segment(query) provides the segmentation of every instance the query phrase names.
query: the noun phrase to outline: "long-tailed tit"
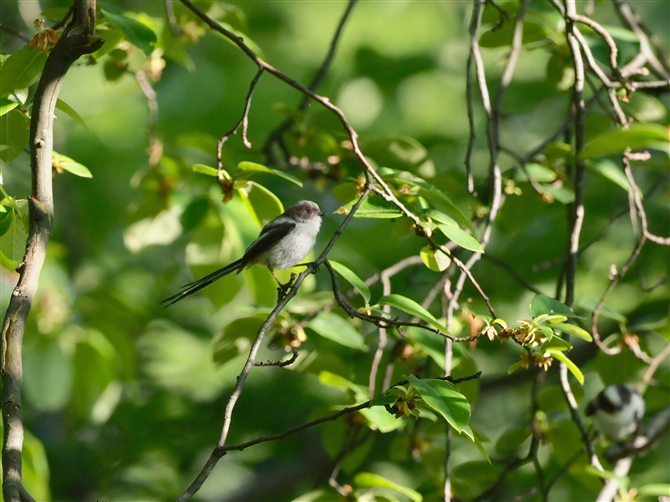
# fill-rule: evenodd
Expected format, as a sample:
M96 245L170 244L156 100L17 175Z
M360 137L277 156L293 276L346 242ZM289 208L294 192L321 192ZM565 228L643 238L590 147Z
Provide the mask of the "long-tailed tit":
M614 384L606 387L592 400L587 404L586 415L592 417L595 428L604 435L613 440L623 440L637 431L645 410L645 402L641 395L631 386L622 384Z
M265 225L259 236L248 248L242 258L198 280L184 286L184 290L161 301L168 306L206 287L221 278L233 272L238 274L244 269L254 264L266 265L281 287L282 285L273 270L290 268L296 265L308 255L315 243L321 224L324 213L315 202L308 201L301 201Z

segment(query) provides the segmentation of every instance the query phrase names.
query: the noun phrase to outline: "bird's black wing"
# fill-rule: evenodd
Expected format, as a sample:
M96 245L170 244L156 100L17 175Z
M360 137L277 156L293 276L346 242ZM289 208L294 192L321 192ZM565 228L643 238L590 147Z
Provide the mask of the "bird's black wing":
M228 274L239 269L242 264L242 258L206 276L191 283L184 285L182 290L174 295L163 300L159 303L164 303L166 307L173 304L194 293L204 288Z
M256 241L250 245L241 260L244 266L255 263L257 258L261 255L274 247L296 227L296 223L291 221L283 221L277 224L273 221L264 227Z

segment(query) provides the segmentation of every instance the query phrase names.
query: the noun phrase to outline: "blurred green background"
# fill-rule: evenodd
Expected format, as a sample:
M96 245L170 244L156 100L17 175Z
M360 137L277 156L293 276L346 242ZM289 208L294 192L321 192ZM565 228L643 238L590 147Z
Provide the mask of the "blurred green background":
M272 276L260 267L226 279L166 311L158 302L183 285L239 257L268 219L279 214L275 196L287 207L304 198L316 201L327 213L315 251L318 255L343 219L336 211L344 202L332 190L361 171L341 143L347 138L334 117L312 103L304 114L294 109L302 96L285 84L265 74L254 94L249 119L250 151L235 135L224 145L223 167L233 174L239 161L268 162L261 149L269 133L289 115L298 119L286 142L293 155L327 167L320 171L293 167L290 172L305 183L302 187L270 174L254 174L247 201L238 193L225 205L215 178L191 170L194 163L216 166L216 141L240 119L254 66L233 44L197 25L182 5L174 4L176 16L186 35L175 37L166 25L163 1L99 2L98 6L140 21L158 34L158 49L149 55L123 40L115 52L93 59L82 58L68 73L60 97L85 120L86 129L62 111L56 111L55 149L89 168L93 178L55 175L56 214L53 234L25 341L25 484L36 500L167 500L179 494L198 472L218 438L224 406L254 335L253 321L233 321L265 314L276 302ZM320 92L341 107L361 138L361 147L377 166L403 169L403 162L391 154L389 138L401 138L427 160L415 171L446 194L469 218L485 205L467 193L464 161L469 135L465 80L472 2L362 2L355 7ZM531 293L495 262L501 262L545 294L553 297L566 248L567 214L559 189L551 203L534 192L514 155L502 151L500 159L508 194L485 256L472 271L501 317L509 323L528 318ZM378 334L375 327L353 323L368 345L367 352L348 348L306 329L297 364L283 368L255 368L234 414L229 444L277 433L354 401L351 392L322 383L319 372L329 371L365 387ZM354 417L223 457L196 500L292 500L318 487L322 501L340 497L326 482ZM532 1L527 18L529 36L502 107L501 143L520 156L541 143L565 121L570 103L570 74L560 19L548 2ZM320 66L347 2L196 2L245 36L269 63L301 83L308 83ZM459 376L483 370L483 379L460 386L473 405L472 423L492 457L505 459L527 448L529 434L521 432L523 443L494 449L505 431L527 428L532 381L526 371L507 377L507 368L519 359L519 347L485 340L455 347L455 373ZM339 481L361 490L365 483L355 473L373 472L420 492L426 501L440 499L445 448L444 423L409 419L395 433L372 433L343 461ZM595 160L586 177L586 214L582 242L597 241L580 256L575 311L587 316L608 285L609 266L624 264L636 242L627 213L628 192L600 173L615 157ZM646 293L640 286L668 277L669 247L648 245L609 300L600 327L603 334L618 337L634 332L645 350L655 355L669 342L667 283ZM329 255L366 279L425 246L402 219L354 219ZM556 385L557 373L552 367L540 391L539 406L547 418L547 441L539 455L550 478L581 444ZM647 366L629 352L610 358L577 341L574 359L586 374L586 385L574 389L582 404L608 383L637 380ZM282 359L293 324L332 301L329 276L323 269L308 279L262 348L261 358ZM652 233L668 235L668 154L654 150L651 162L634 164ZM498 478L500 462L490 468L469 440L454 436L451 462L455 494L471 499ZM490 31L498 16L489 6L484 13L482 48L491 93L495 91L510 47L504 31ZM43 11L56 17L71 5L66 1L1 2L2 24L33 35L32 22ZM668 91L635 94L624 107L637 121L668 125ZM667 436L653 453L634 462L632 484L669 483ZM596 496L600 483L578 464L557 482L549 500L577 500L576 495ZM670 47L670 3L663 0L632 3L663 49ZM440 276L419 263L393 278L393 291L421 301ZM472 167L478 188L484 187L489 162L483 109L475 99ZM3 189L18 200L30 194L29 156L25 153L2 165ZM416 345L412 357L396 360L392 382L411 372L429 376L441 375L440 366ZM498 493L498 501L521 494L536 485L534 470L527 466L513 472ZM665 360L646 399L650 414L668 404L669 372ZM134 74L146 70L156 94L157 122L152 133L149 105ZM589 108L590 138L609 125L606 104ZM609 2L595 1L593 17L607 27L621 25ZM4 308L18 277L6 255L0 290ZM486 314L485 304L467 283L460 310ZM620 59L632 58L637 46L619 26ZM2 30L1 53L10 54L25 43ZM607 48L591 34L595 54L605 61ZM460 317L454 334L469 335L466 317ZM104 38L115 31L103 18L98 34ZM514 17L518 2L501 3ZM430 309L438 318L442 311L437 300ZM379 284L372 288L373 299L382 296Z

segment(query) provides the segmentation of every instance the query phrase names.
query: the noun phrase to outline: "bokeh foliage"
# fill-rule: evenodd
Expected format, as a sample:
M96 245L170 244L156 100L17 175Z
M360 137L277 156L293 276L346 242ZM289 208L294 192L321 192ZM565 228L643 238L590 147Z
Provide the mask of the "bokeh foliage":
M255 91L249 114L248 150L237 133L222 146L223 184L216 181L217 141L240 120L255 67L232 43L203 26L185 5L174 3L175 28L167 22L163 2L100 2L97 32L107 43L70 70L61 94L55 127L56 220L25 340L25 485L36 500L166 500L181 493L201 467L219 436L222 412L257 330L277 300L273 276L258 267L227 278L165 311L158 302L182 285L238 258L268 220L299 199L315 200L327 213L315 252L319 253L364 188L362 169L336 116L314 103L301 110L299 92L265 74ZM327 481L337 465L337 486L364 500L437 500L442 497L448 422L451 426L449 473L455 496L471 500L498 482L491 496L504 501L538 487L538 471L523 463L502 476L510 460L525 456L534 435L541 440L535 458L546 481L557 476L548 500L594 499L601 485L584 456L573 458L584 446L558 385L556 366L567 354L579 408L606 383L637 382L649 365L629 348L634 334L642 351L655 356L669 343L667 282L670 247L649 243L609 296L600 316L599 330L609 347L623 346L620 355L606 355L590 342L592 310L637 244L638 228L627 215L632 189L619 164L625 148L650 151L650 158L631 161L652 234L668 234L668 87L621 94L623 111L635 121L625 133L619 130L599 81L592 77L586 89L585 218L573 308L580 330L549 314L540 299L563 295L562 273L569 233L568 207L576 200L570 171L575 160L574 139L567 130L547 141L569 117L574 75L563 19L551 2L533 0L526 8L522 54L500 110L500 166L504 198L484 256L471 271L495 309L495 320L475 287L467 280L448 333L465 338L492 327L491 337L454 345L450 362L445 359L444 338L417 327L386 330L389 340L375 384L376 395L409 374L409 381L394 393L397 419L381 405L285 439L226 454L196 496L197 500L332 500L341 496ZM471 136L466 91L471 1L450 2L360 2L346 24L332 67L317 92L339 105L360 137L360 148L387 184L421 221L417 226L378 194L369 196L330 253L343 291L358 286L350 301L358 309L445 327L445 296L419 306L441 280L451 289L459 271L439 246L463 261L480 249L482 223L491 208L486 115L479 99L471 99L475 137L470 159L475 186L469 191L464 161ZM322 266L275 321L259 358L280 360L293 347L300 352L295 365L253 369L235 412L228 444L272 434L368 399L371 361L380 337L378 326L347 316L334 302L329 272ZM27 197L31 190L27 146L31 99L47 53L2 30L1 132L2 196L0 211L3 303L12 292L27 233ZM195 3L279 70L300 82L308 82L320 66L347 2L201 2ZM485 5L478 34L490 92L495 95L509 50L519 1ZM1 2L3 24L33 35L31 19L42 15L50 26L65 17L70 2ZM670 445L666 436L654 451L634 462L629 487L670 483L666 455ZM620 22L611 3L595 1L592 17L608 28L618 46L620 67L638 53L639 39ZM663 49L670 47L667 2L634 3ZM665 360L645 396L649 415L668 405L669 366ZM378 281L366 288L359 283L412 256L415 260L391 278L391 292ZM583 30L595 57L606 68L609 50L597 33ZM271 132L288 117L293 120L280 145L265 145ZM448 364L454 377L484 374L455 388L439 379ZM523 340L502 328L523 325ZM472 441L476 435L491 459L491 464Z

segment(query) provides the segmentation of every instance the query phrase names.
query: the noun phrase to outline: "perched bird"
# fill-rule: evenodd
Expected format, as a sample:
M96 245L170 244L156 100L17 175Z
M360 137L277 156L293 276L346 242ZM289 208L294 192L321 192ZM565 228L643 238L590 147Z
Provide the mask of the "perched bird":
M604 435L613 440L623 440L637 431L645 410L645 402L641 395L631 386L622 384L614 384L606 387L592 400L587 404L586 415L592 417L595 428Z
M321 224L324 213L315 202L308 201L301 201L265 225L259 236L248 248L242 258L198 280L184 286L182 291L161 301L168 306L204 288L232 272L238 274L244 269L254 264L266 265L281 287L282 285L273 270L290 268L296 265L308 255L315 243Z

